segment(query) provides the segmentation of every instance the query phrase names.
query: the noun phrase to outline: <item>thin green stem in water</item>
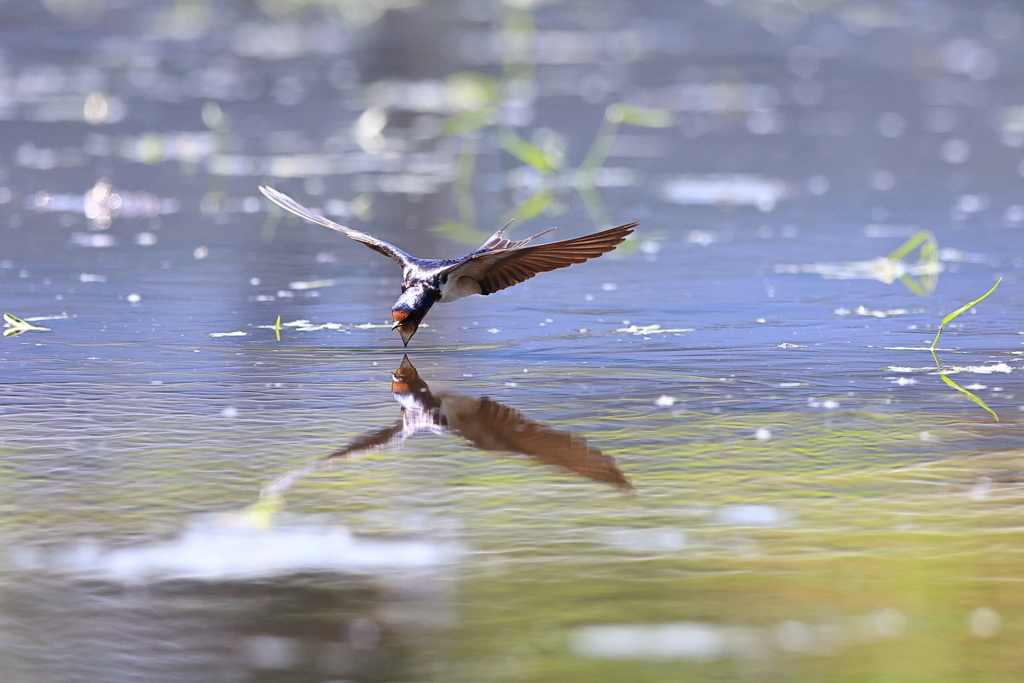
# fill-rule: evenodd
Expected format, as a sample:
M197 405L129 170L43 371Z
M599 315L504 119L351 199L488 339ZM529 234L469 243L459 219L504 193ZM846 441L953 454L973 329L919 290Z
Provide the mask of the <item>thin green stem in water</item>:
M1002 276L998 281L983 295L977 299L970 302L944 317L940 324L938 331L931 345L931 349L935 349L944 328L947 324L963 313L979 303L992 294L1002 281Z
M938 342L945 325L992 294L1001 282L1002 278L1001 278L982 296L972 301L944 317L940 324L938 332L929 348L934 360L941 379L948 385L967 396L970 400L991 414L995 420L1000 421L997 413L993 410L979 397L970 391L962 387L942 372L942 367L936 352Z

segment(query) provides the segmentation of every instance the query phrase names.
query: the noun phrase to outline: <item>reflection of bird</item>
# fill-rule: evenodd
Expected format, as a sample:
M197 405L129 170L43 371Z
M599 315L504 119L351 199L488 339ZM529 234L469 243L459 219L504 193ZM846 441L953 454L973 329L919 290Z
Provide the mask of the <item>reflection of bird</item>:
M392 426L367 433L355 439L323 460L285 475L264 490L264 495L282 492L299 476L319 469L327 463L342 458L352 458L401 446L408 437L423 433L460 435L478 449L525 455L541 463L570 471L595 481L611 484L622 489L633 488L615 464L614 459L587 445L585 440L526 418L519 411L485 397L477 398L444 393L434 394L406 356L393 375L392 390L394 398L402 407L402 420Z
M535 239L554 229L547 230L522 240L512 241L502 237L507 225L496 232L476 251L457 259L417 259L388 243L365 233L338 224L302 206L286 195L272 188L260 186L260 190L269 200L288 211L307 220L340 232L395 260L403 269L402 294L392 308L393 327L398 329L406 346L434 302L447 303L472 294L487 295L527 280L541 273L583 262L612 250L632 232L636 222L577 238L543 245L527 246Z

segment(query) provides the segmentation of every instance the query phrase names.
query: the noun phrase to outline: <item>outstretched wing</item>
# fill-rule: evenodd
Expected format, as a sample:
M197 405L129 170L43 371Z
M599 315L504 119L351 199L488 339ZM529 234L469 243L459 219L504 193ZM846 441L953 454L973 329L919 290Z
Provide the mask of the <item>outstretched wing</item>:
M380 452L401 444L404 440L403 431L403 422L399 422L395 425L361 435L325 458L327 460L345 458L353 458L364 455Z
M362 243L374 250L391 258L404 268L412 260L409 255L391 244L366 233L343 226L328 219L308 209L280 191L267 186L259 186L259 190L265 197L278 206L306 220L329 228L342 233L354 240Z
M485 295L501 290L529 279L540 273L570 266L594 258L612 250L626 238L639 223L635 222L574 239L535 246L517 246L534 238L525 239L520 243L509 243L509 247L484 250L490 243L501 244L501 230L490 238L482 248L448 270L449 280L465 277L473 278L479 285L481 294Z
M543 464L557 467L596 481L610 484L623 489L631 489L632 485L617 466L613 458L604 454L599 450L588 446L585 439L528 419L515 409L487 398L473 399L466 396L444 396L442 411L450 429L482 450L521 454Z
M263 488L260 494L261 498L285 492L299 479L307 475L321 471L330 467L339 459L354 459L360 456L380 452L396 445L400 445L404 439L403 430L403 421L394 425L380 430L364 434L330 455L312 462L304 466L285 473Z

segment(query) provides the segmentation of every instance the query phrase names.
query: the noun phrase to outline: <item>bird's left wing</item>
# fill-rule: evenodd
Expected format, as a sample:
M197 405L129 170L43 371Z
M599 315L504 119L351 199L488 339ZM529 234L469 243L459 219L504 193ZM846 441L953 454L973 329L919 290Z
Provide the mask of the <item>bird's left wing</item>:
M612 250L624 240L639 223L635 222L581 237L543 245L515 247L490 251L475 252L448 271L448 278L470 277L479 284L481 294L486 295L522 282L540 273L570 266L594 258Z
M323 459L328 460L344 458L354 459L360 456L380 452L401 444L405 438L403 431L403 422L399 422L394 425L361 435Z
M304 207L290 197L275 189L267 186L259 186L259 190L265 197L278 206L304 219L342 233L354 240L360 242L377 251L391 258L404 268L412 261L411 257L402 250L387 242L360 231L343 226Z
M330 468L338 459L355 459L360 456L376 453L400 444L404 441L403 423L399 422L395 425L362 435L330 455L301 467L285 473L263 488L261 492L261 497L285 493L299 478Z

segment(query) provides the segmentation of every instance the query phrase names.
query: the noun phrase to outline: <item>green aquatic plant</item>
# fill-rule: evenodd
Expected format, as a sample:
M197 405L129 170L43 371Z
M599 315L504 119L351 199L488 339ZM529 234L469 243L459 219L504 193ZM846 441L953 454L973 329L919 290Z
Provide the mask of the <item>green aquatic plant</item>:
M19 335L27 331L50 331L50 328L36 326L9 313L4 313L3 317L5 329L3 333L3 337L11 337Z
M930 347L933 353L937 346L940 337L946 325L960 315L976 305L993 293L1003 280L1001 276L994 285L982 296L966 304L943 318L941 322L936 335Z
M952 380L945 374L942 374L940 369L940 377L946 384L967 396L967 398L983 409L990 413L997 422L999 421L998 414L985 404L982 399L972 392L962 387Z
M496 135L497 142L505 151L539 174L539 182L531 195L501 216L498 223L503 224L511 220L528 220L548 210L561 192L575 190L580 196L592 220L603 229L613 224L596 187L600 170L611 149L620 126L624 124L652 128L668 127L674 119L669 111L622 104L613 104L607 107L600 127L583 162L575 169L565 168L565 159L559 150L547 149L523 139L507 126L500 126ZM478 146L477 137L482 129L498 123L496 102L485 101L482 109L449 117L441 127L446 133L464 135L464 140L456 166L453 187L459 220L441 222L432 230L460 243L478 244L491 233L474 227L476 216L471 187Z
M501 106L521 98L523 93L535 88L535 62L532 50L536 31L531 7L514 3L503 3L499 29L505 46L501 78L470 71L453 74L446 83L462 106L462 110L444 119L440 126L445 136L463 136L463 142L455 168L453 187L458 219L441 222L431 230L460 243L478 245L493 231L476 228L476 212L471 189L480 133L485 129L496 128L496 141L501 148L537 173L539 178L530 182L533 193L500 217L496 225L533 218L555 206L558 195L575 190L579 194L590 217L601 229L613 225L597 189L601 167L610 152L620 124L658 128L673 125L673 117L670 111L617 103L608 106L594 140L582 163L576 169L566 168L564 155L557 145L535 144L523 139L508 125L502 123Z
M928 230L920 230L890 254L863 261L832 263L818 263L798 265L776 265L776 272L789 273L814 273L828 279L872 279L889 285L898 280L914 293L920 296L930 295L935 290L943 265L939 258L939 248L934 234ZM917 264L903 261L916 250L918 251Z
M938 276L942 269L939 257L939 250L936 238L930 230L920 230L885 258L892 264L893 270L898 279L913 292L921 296L933 293L937 285ZM918 258L918 265L909 267L902 267L902 259L912 253L915 249L919 249Z
M592 219L603 227L611 224L600 196L596 189L596 180L600 169L610 152L620 125L624 124L648 128L663 128L671 126L674 122L672 114L667 110L650 108L621 104L612 104L607 107L604 117L590 149L577 171L575 185Z
M929 349L935 362L940 378L948 385L967 396L970 400L991 414L995 420L999 421L998 415L980 398L970 391L962 387L952 380L944 373L936 351L939 340L944 329L947 324L991 295L1002 282L1001 276L994 285L982 296L966 304L943 318Z

